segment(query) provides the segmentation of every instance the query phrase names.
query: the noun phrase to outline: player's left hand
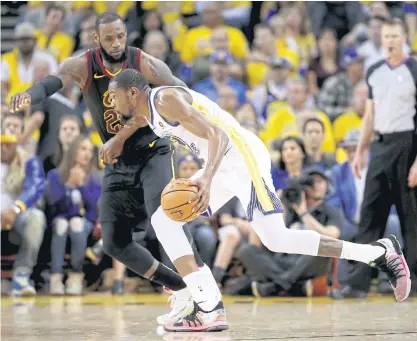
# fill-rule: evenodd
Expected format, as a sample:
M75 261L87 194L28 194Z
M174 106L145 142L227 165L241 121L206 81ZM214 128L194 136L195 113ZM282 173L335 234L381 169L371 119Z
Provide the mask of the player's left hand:
M195 199L190 202L192 202L196 203L192 211L198 213L196 214L201 214L205 212L208 208L209 204L210 195L211 179L205 176L201 177L193 180L189 180L191 184L196 186L200 189L199 190Z
M100 157L103 161L105 163L109 164L113 164L117 162L117 158L121 153L123 148L124 142L124 141L119 140L116 134L116 136L112 138L103 145L100 151Z
M305 192L303 191L302 190L301 196L301 200L299 204L293 204L292 207L297 214L300 215L304 214L307 210L307 205Z
M15 221L18 214L13 208L8 208L1 213L1 223L2 229L7 229L5 230L11 229Z
M414 162L412 166L409 171L408 178L408 186L412 188L417 186L417 162Z

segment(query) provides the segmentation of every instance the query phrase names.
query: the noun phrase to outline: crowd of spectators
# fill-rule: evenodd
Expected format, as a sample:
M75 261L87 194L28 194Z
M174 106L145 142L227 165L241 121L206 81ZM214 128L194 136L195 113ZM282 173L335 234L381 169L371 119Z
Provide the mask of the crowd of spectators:
M287 228L313 229L332 237L350 240L356 235L365 184L366 160L361 181L355 178L350 167L357 144L368 91L364 78L367 69L386 55L381 45L381 26L388 17L401 17L407 25L409 42L403 49L412 55L417 48L417 10L412 2L276 2L224 1L220 2L110 1L85 2L79 1L47 3L30 1L19 8L19 23L14 30L15 49L1 55L1 148L1 169L2 289L17 295L39 291L46 293L77 295L86 290L105 290L112 285L114 294L139 289L125 284L135 276L114 261L111 279L106 280L113 261L102 253L98 213L103 165L97 157L101 142L78 86L66 87L40 104L16 114L10 113L7 104L12 94L24 90L56 69L64 59L94 47L95 18L106 10L116 12L125 20L129 43L164 61L175 75L193 89L213 100L232 115L246 128L258 135L270 150L272 161L272 177L278 195L285 200ZM203 260L211 267L218 284L228 294L281 295L309 295L328 290L347 274L345 262L297 255L273 254L264 247L246 220L244 211L237 200L233 200L211 219L199 218L189 225ZM191 177L201 166L200 161L179 146L176 163L178 177ZM144 242L151 252L168 265L169 260L150 229ZM286 200L289 196L287 189L303 177L305 181L302 198L296 203ZM401 239L400 225L394 208L387 224L387 231ZM306 208L312 212L312 221L302 223L297 214ZM379 292L390 291L386 278L378 277Z

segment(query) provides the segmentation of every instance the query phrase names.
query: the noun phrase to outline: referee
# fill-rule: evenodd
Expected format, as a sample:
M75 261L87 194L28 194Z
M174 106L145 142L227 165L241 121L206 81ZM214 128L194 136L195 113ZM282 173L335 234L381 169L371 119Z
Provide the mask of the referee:
M407 39L407 34L403 22L399 19L392 19L384 22L382 30L382 44L387 53L388 59L380 61L371 66L366 75L369 92L359 143L352 166L355 176L360 178L362 157L370 142L373 132L375 137L371 145L371 158L367 174L365 188L360 217L359 232L354 241L360 243L371 243L383 236L388 216L392 205L395 205L400 220L402 234L404 238L404 254L409 266L412 283L412 294L417 292L417 170L417 117L416 113L417 97L417 62L402 51ZM341 283L343 296L358 297L364 296L368 293L371 279L371 269L365 264L354 263L350 268L346 283Z

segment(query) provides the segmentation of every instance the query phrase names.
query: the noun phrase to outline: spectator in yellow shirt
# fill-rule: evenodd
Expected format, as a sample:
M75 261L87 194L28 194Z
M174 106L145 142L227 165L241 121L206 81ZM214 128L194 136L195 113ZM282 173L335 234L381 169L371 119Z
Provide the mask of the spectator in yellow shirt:
M246 38L241 31L233 27L223 25L223 20L221 12L221 3L217 2L209 2L204 5L202 13L202 26L196 27L187 32L184 43L181 50L180 57L183 62L189 65L192 64L199 55L211 54L212 50L212 46L210 42L210 38L214 29L220 26L225 26L229 39L229 50L233 57L239 59L245 59L248 53L248 46Z
M74 45L74 39L70 36L60 31L62 23L65 17L66 12L64 7L55 5L51 5L47 10L44 26L41 30L36 30L36 36L38 40L38 46L40 49L47 50L60 62L67 58L72 54Z
M323 152L335 152L335 144L333 136L332 127L329 118L322 112L318 112L309 108L308 102L307 83L302 79L297 78L290 81L287 94L287 103L284 103L276 107L276 111L269 117L265 128L260 134L261 138L268 147L270 142L275 139L291 135L295 136L299 136L302 130L302 126L307 119L311 117L317 117L323 122L325 129L325 139L322 148Z
M31 23L22 23L16 26L14 33L16 48L2 55L1 60L1 97L8 102L11 96L18 92L24 91L32 85L33 81L34 66L37 61L43 60L47 62L51 72L56 72L58 65L54 57L47 53L35 50L36 43L35 28Z

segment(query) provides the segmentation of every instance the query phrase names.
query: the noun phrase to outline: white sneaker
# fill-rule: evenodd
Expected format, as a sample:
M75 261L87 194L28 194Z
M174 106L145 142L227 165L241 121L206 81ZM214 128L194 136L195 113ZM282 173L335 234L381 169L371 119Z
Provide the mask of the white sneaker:
M66 294L69 295L82 295L83 293L83 287L84 273L75 273L73 272L69 274L66 285Z
M63 282L63 274L59 273L54 273L56 274L51 274L50 279L50 294L53 295L63 295L65 294L65 290Z
M161 315L157 317L157 323L160 325L164 325L167 323L174 322L190 313L194 308L194 303L191 294L187 288L177 291L171 291L165 288L164 289L166 292L172 294L169 298L171 309L168 314Z

